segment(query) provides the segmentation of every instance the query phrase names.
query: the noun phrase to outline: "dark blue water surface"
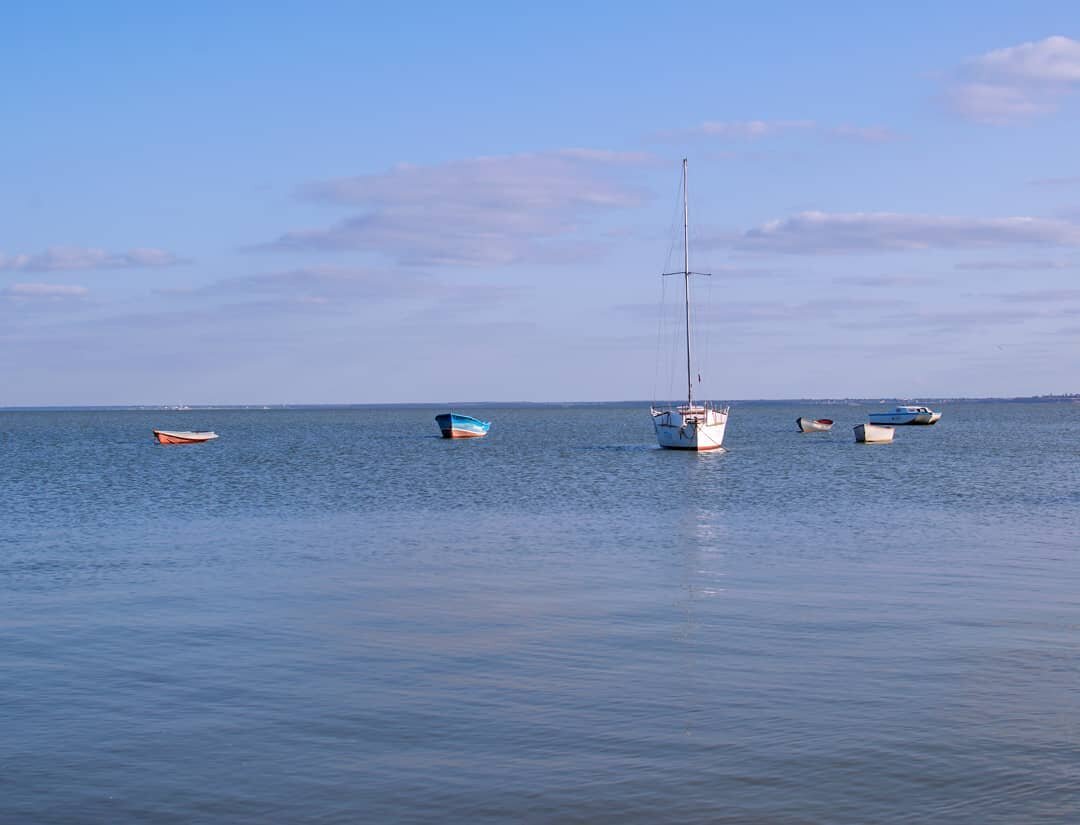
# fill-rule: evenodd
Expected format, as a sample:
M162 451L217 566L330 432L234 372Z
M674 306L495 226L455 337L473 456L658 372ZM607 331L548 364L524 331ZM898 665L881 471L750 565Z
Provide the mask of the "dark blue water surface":
M0 821L33 823L676 822L756 823L1080 822L1080 404L954 403L937 427L899 428L891 445L855 445L851 431L867 407L740 403L733 410L724 455L656 450L647 411L640 406L495 407L468 411L495 421L484 441L441 441L430 409L0 412ZM151 427L217 430L218 442L165 448L150 442ZM799 435L793 421L800 414L836 418L834 433Z

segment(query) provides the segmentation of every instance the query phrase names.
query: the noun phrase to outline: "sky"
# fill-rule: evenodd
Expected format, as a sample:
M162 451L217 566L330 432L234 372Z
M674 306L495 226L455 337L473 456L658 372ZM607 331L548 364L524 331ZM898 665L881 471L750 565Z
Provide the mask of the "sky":
M695 396L714 399L1009 396L1080 392L1080 18L1071 2L866 4L545 3L522 10L513 4L187 3L171 7L105 2L24 4L3 10L0 61L0 405L396 403L470 401L588 401L678 398L686 374L678 339L682 280L660 275L681 268L680 159L689 158L690 252L694 297Z

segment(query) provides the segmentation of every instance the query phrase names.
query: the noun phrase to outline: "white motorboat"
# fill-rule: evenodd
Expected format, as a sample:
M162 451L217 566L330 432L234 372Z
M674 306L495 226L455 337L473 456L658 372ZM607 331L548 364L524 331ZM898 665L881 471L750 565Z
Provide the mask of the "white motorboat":
M804 417L799 417L796 422L800 431L805 433L812 432L822 432L831 430L834 423L832 419L811 419Z
M684 280L686 379L687 400L685 404L665 406L652 405L650 410L658 443L662 448L698 451L721 450L730 408L693 400L691 345L690 276L697 274L689 270L688 229L687 160L682 160L682 187L684 214L684 271L664 275L682 275Z
M936 412L925 406L905 405L900 405L890 412L880 412L870 413L869 417L870 423L895 426L900 425L933 425L942 417L942 412Z
M890 426L883 426L868 423L854 426L855 440L859 443L887 443L892 442L894 434L894 428Z

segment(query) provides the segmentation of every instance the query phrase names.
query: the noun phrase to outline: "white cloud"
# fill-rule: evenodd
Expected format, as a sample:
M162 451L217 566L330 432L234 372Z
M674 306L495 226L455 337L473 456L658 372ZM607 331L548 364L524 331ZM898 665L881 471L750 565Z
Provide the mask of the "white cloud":
M162 267L175 265L183 262L170 252L155 248L133 248L119 257L127 267Z
M414 272L394 272L361 267L313 266L222 280L201 289L199 293L279 298L317 303L349 301L349 300L380 301L423 294L432 285L432 279L425 274Z
M844 124L828 128L825 133L834 138L866 143L883 143L898 140L899 136L888 128L880 126L871 126L867 127Z
M134 248L125 252L113 253L97 248L55 246L35 255L21 254L6 256L0 253L0 271L38 272L168 267L186 262L171 253L157 248Z
M749 121L707 121L696 127L664 133L665 136L676 137L690 135L735 139L753 140L796 131L808 131L817 127L812 120L779 120L773 121L751 120Z
M574 236L581 225L602 212L637 206L646 199L643 192L624 183L609 173L610 168L647 163L648 155L576 148L546 153L474 158L433 166L400 165L385 173L319 181L302 187L299 194L305 199L364 210L328 228L289 231L262 248L281 250L361 250L377 252L402 263L414 265L450 264L469 265L510 264L525 260L558 261L572 254L588 252Z
M1080 246L1080 225L1065 220L1027 217L1013 217L988 219L890 213L830 213L811 211L767 223L735 238L731 245L741 250L798 254L818 254L873 251L1002 247L1015 245Z
M4 288L1 294L7 297L23 299L36 299L84 297L88 294L89 290L83 286L40 283L17 283Z
M744 121L707 121L695 127L664 131L657 134L660 139L684 139L690 137L703 137L729 140L752 141L794 133L820 134L837 139L868 143L879 143L898 139L894 132L882 126L857 126L849 124L826 126L811 120L748 120Z
M1044 270L1058 270L1071 268L1075 265L1064 261L1037 259L1027 260L997 260L960 262L955 264L954 268L960 270L983 271L1021 271Z
M986 75L1012 80L1070 83L1080 82L1080 42L1063 36L1052 36L1036 42L1028 42L1015 46L992 51L974 59L971 63Z
M1061 288L1063 289L1043 289L1001 294L997 296L1000 300L1017 303L1048 303L1057 305L1063 303L1074 301L1080 301L1080 289Z
M655 160L650 154L642 152L624 152L583 148L570 148L556 151L554 155L570 159L634 165L651 163Z
M834 278L835 282L874 288L905 287L915 287L931 285L938 283L938 279L929 276L909 275L872 275L868 276L845 276Z
M992 51L966 61L957 72L947 95L949 102L958 113L971 119L991 123L1007 123L1056 111L1063 97L1080 87L1080 42L1060 35Z
M949 99L954 109L961 115L970 119L988 123L1000 124L1050 113L1056 110L1057 104L1044 91L1014 85L973 82L959 84L950 91Z

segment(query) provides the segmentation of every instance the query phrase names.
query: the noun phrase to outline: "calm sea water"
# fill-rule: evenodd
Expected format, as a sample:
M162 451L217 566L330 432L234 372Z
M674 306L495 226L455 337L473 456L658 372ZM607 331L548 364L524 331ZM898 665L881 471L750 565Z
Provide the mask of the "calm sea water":
M7 823L703 822L724 823L1000 823L1080 821L1080 404L954 404L935 428L899 428L892 445L855 445L851 429L866 407L742 403L733 409L725 453L697 455L656 450L647 411L639 406L481 408L495 423L486 440L453 442L438 439L432 410L0 412L0 821ZM164 448L149 441L153 427L217 430L219 442ZM798 414L834 417L833 433L800 435L793 428Z

